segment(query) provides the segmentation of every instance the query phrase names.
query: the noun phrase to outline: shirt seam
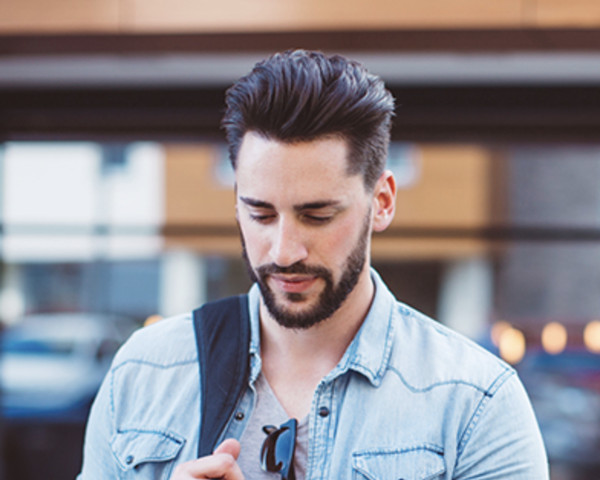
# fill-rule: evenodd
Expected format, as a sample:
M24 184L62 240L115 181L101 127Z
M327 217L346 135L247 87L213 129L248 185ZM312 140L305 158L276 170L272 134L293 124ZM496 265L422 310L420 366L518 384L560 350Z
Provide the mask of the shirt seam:
M149 428L147 429L135 427L124 427L116 429L116 434L126 434L131 432L143 434L154 434L171 439L181 444L185 443L186 439L176 433L169 430L159 429L155 429Z
M179 367L197 363L197 357L192 359L187 359L175 361L171 363L164 363L154 362L149 360L133 359L128 359L123 361L117 365L112 368L113 373L125 366L130 364L134 364L145 365L161 369L165 369Z
M459 441L457 452L457 461L463 451L466 444L469 440L478 422L482 415L484 410L491 400L501 387L505 384L508 379L513 377L515 373L513 370L505 369L495 380L486 391L483 392L484 394L480 400L464 432Z
M472 388L484 394L485 395L489 395L489 389L484 388L471 382L464 380L456 379L444 381L435 382L428 385L424 387L418 387L414 386L408 382L399 370L395 366L390 366L389 370L396 374L402 382L411 392L416 393L424 393L432 390L435 388L450 385L464 385ZM492 385L494 385L495 381Z

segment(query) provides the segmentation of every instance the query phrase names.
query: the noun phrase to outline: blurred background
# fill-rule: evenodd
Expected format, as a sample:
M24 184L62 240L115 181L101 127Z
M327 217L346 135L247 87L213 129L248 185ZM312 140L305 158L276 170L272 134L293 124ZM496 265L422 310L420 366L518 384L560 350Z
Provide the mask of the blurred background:
M509 0L498 2L471 0L273 1L135 0L0 0L0 479L71 479L78 473L85 420L92 399L116 349L134 329L213 299L248 289L233 213L232 177L219 124L225 88L271 51L302 47L349 55L384 77L398 103L389 162L399 182L398 211L392 227L373 239L374 264L399 298L474 339L516 366L531 396L550 457L552 480L597 480L600 475L600 4L591 0Z

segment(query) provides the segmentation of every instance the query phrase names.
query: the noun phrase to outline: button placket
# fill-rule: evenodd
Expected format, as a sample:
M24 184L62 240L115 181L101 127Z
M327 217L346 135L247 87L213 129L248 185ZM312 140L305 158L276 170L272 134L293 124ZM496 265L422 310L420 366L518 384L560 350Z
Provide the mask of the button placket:
M219 441L222 441L226 438L235 438L239 439L245 429L251 413L254 407L256 393L253 385L249 385L249 386L231 417L229 422L225 429L222 433Z
M328 461L331 455L332 442L330 441L332 434L331 429L333 417L331 408L334 391L333 383L328 383L319 385L315 393L314 403L316 411L314 417L314 433L310 440L309 455L307 470L307 480L325 479L329 468Z

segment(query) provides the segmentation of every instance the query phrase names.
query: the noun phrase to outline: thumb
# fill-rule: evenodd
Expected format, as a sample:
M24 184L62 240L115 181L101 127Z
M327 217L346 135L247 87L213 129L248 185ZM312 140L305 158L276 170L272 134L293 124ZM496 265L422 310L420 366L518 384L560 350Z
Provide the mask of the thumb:
M238 440L231 438L225 440L215 449L214 453L217 454L223 454L223 453L231 455L236 461L240 453L241 446Z

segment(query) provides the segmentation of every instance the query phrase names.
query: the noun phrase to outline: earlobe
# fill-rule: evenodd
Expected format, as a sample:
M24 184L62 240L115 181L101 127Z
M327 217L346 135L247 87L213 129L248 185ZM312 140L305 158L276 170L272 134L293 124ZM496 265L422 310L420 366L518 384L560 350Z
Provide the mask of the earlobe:
M375 187L373 194L373 203L374 207L373 214L373 231L380 232L386 229L392 221L395 211L396 189L396 184L392 171L386 170L379 179Z

